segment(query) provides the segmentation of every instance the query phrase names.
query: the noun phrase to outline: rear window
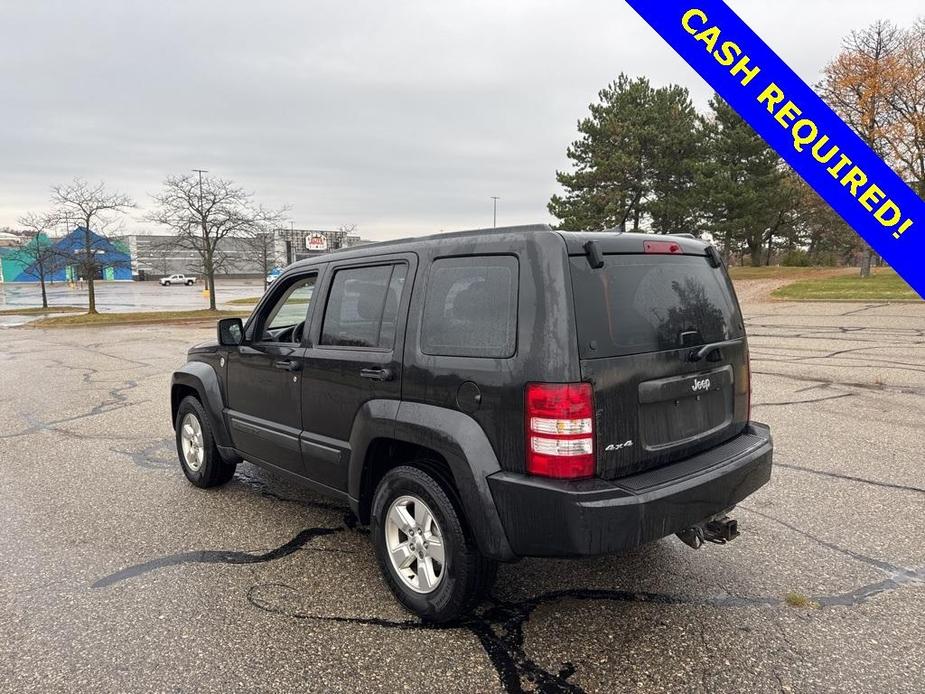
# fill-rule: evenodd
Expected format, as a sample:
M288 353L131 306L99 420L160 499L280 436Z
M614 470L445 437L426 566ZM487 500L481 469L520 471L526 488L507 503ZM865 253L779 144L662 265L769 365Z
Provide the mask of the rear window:
M576 316L581 356L585 358L606 357L670 350L739 338L744 335L743 322L732 294L732 288L723 270L711 266L705 257L677 255L606 255L604 268L592 269L584 256L570 258Z
M324 318L320 344L332 346L389 349L393 347L396 329L399 302L408 266L401 264L338 270L332 282Z
M421 349L427 355L507 358L513 356L516 346L518 267L517 258L510 256L476 256L438 259L431 266L426 294L421 333Z

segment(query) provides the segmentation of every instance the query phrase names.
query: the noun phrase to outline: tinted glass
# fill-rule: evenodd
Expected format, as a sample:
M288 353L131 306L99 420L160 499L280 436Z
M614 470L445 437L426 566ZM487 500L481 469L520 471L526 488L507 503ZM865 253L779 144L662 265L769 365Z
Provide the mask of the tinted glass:
M393 346L398 316L398 309L401 292L408 267L402 264L337 270L332 283L322 329L321 344L334 346L388 348Z
M732 294L732 289L723 269L712 267L705 257L666 255L606 255L604 268L592 269L584 256L571 258L571 271L581 356L586 358L615 356L676 349L743 337L743 323Z
M274 307L269 316L265 327L270 330L295 325L305 320L314 289L316 276L313 276L297 282L292 285Z
M475 257L438 259L434 262L429 273L421 332L421 349L426 354L444 356L468 356L506 358L513 356L516 345L518 269L517 258L509 256Z

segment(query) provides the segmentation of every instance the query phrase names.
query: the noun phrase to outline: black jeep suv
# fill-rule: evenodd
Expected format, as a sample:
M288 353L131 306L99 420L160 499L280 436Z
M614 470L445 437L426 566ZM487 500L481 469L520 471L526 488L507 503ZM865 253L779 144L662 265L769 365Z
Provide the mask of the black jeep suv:
M193 484L206 488L228 482L242 458L346 502L363 524L367 522L383 575L400 602L429 621L446 621L463 613L490 587L496 563L526 556L577 556L616 552L676 533L691 545L734 538L736 524L725 514L770 479L772 450L769 428L750 420L750 372L743 321L733 289L717 250L693 237L600 232L555 232L546 227L516 227L437 235L345 249L294 263L273 283L248 320L220 320L217 342L192 347L186 364L172 376L171 403L178 450L184 473Z

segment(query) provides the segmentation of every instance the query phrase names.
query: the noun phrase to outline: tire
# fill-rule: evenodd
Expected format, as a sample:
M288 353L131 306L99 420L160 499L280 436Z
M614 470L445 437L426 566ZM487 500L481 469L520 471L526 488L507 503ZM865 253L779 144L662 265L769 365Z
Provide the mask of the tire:
M163 286L171 286L171 282L169 281L165 281L163 284Z
M193 285L193 281L191 280L190 280L186 282L187 287L188 286L192 286Z
M183 472L189 481L194 485L201 488L209 488L219 486L226 483L233 477L236 467L235 463L227 463L221 457L215 444L208 418L200 402L194 396L188 396L182 400L178 409L175 424L175 434L177 450ZM191 447L189 443L184 444L187 426L189 426L199 444Z
M482 556L464 527L460 514L438 477L425 470L428 461L422 461L421 467L401 466L389 471L378 485L374 495L371 513L371 534L376 554L384 579L400 603L427 622L442 623L456 619L475 607L494 581L497 565ZM429 523L431 533L406 533L395 529L395 520L402 517L419 522L419 512L429 512L435 523ZM421 567L414 555L414 548L424 553L424 566L430 565L431 570L423 569L428 576L424 581L436 578L435 586L413 586L408 574L421 575ZM389 546L395 549L396 543L404 547L395 551L401 556L398 564L410 559L411 563L404 571L393 562ZM407 515L402 516L400 511L390 518L393 508L405 508ZM422 537L426 541L429 535L429 545L414 544ZM443 564L432 558L431 553L444 558Z

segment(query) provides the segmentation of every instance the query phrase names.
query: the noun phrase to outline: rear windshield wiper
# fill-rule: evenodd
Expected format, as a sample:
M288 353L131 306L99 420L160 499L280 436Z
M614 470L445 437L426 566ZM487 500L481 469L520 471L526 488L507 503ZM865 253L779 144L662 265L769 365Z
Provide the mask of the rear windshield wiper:
M688 356L688 362L696 362L702 360L716 350L736 345L741 341L738 339L734 339L708 344L701 347L691 350Z

